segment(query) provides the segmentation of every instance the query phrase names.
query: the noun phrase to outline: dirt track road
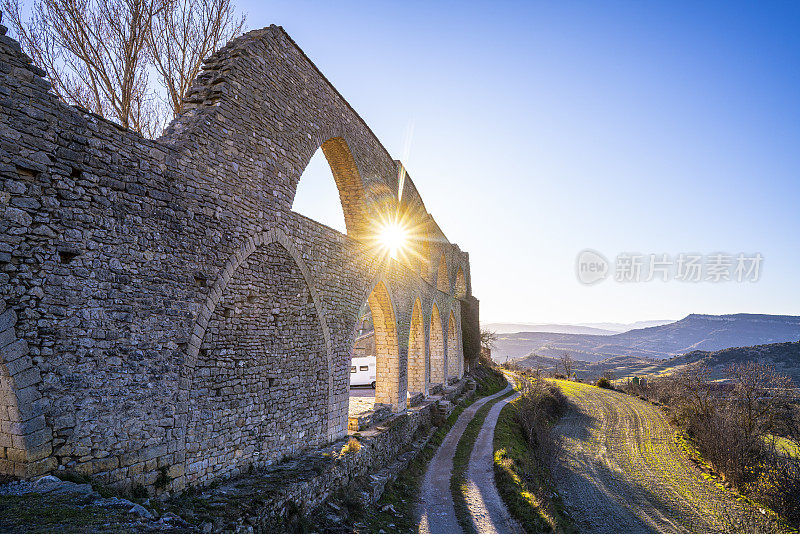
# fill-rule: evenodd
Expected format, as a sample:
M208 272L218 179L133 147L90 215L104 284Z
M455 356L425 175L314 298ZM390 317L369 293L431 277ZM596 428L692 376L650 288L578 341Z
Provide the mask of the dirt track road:
M482 534L522 534L523 530L511 516L498 492L494 477L494 452L493 443L495 427L501 410L505 405L519 397L519 392L500 401L490 409L478 435L470 457L466 481L467 491L465 497L473 527L478 532Z
M555 429L564 439L564 457L554 472L558 488L581 533L625 533L720 532L717 509L739 505L712 481L706 480L674 440L674 432L658 408L634 397L577 383L558 381L577 409L568 413Z
M418 515L420 519L418 534L455 534L463 532L457 520L454 506L450 489L450 480L453 468L453 459L459 441L469 423L481 407L486 403L511 391L513 387L509 384L506 388L495 394L478 400L464 410L448 433L429 464L423 482L420 498Z

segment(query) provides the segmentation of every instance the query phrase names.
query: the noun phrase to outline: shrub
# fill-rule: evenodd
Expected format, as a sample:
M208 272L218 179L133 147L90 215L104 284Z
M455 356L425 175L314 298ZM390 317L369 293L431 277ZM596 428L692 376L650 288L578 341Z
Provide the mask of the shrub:
M154 487L157 489L162 489L166 487L170 483L172 479L168 474L168 466L163 466L159 469L159 473L154 483Z
M566 397L558 386L542 379L533 378L521 381L521 398L515 402L515 419L524 433L529 444L533 450L539 453L542 460L546 459L556 448L550 431L551 423L560 418L567 409L568 403Z
M597 387L605 389L614 390L614 388L611 382L608 378L604 377L602 377L597 380L596 385Z

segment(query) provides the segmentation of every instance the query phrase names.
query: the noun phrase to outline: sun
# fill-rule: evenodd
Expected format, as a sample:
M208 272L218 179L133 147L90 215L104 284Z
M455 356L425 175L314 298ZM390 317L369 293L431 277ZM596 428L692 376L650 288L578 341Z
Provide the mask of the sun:
M398 255L406 246L408 239L408 231L403 225L398 222L390 222L385 224L381 227L378 235L378 239L381 245L388 253L392 259L397 259Z

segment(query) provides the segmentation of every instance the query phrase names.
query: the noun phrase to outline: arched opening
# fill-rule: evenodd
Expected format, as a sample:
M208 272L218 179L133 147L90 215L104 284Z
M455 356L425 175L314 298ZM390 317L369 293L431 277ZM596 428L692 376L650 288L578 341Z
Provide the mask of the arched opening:
M402 411L405 407L405 391L402 392L402 403L401 400L400 369L398 341L395 316L392 303L387 289L383 282L379 282L372 291L368 298L368 304L371 314L374 330L374 337L376 364L375 404L389 404L394 412Z
M349 371L349 416L356 416L373 409L375 401L375 391L377 384L377 368L375 344L375 331L371 311L366 301L359 311Z
M448 294L450 290L449 283L448 270L444 252L442 254L439 263L438 267L437 282L437 289Z
M25 436L25 424L18 405L16 379L10 375L8 367L4 361L0 358L0 443L2 443L3 460L0 464L0 474L20 476L27 476L28 462L37 458L30 458Z
M427 395L428 391L426 378L425 343L424 326L420 300L416 299L412 311L408 349L408 393L422 393Z
M261 465L277 461L302 449L321 445L327 438L329 402L327 348L322 326L312 294L301 269L285 247L275 241L255 249L235 270L218 301L208 322L192 376L188 425L186 434L187 450L186 464L188 479L200 482L225 474L235 474L253 463Z
M456 274L454 286L454 296L460 299L466 297L467 293L466 279L462 268L459 267Z
M356 165L348 146L343 138L337 137L326 140L310 159L297 184L292 206L292 210L341 232L345 232L351 237L358 238L364 235L367 224L364 187ZM339 202L331 201L338 196Z
M429 343L430 351L430 384L445 384L445 357L444 340L441 317L437 306L434 302L432 309L430 323Z
M16 311L6 307L6 302L0 298L0 362L0 455L3 459L0 463L0 474L21 477L28 476L37 470L36 463L50 455L52 451L52 435L42 412L38 406L40 374L28 352L29 348L25 340L16 338L16 326L18 318ZM70 435L55 431L55 437L66 439Z
M332 228L342 233L347 233L347 228L340 200L335 200L340 196L329 164L320 147L314 154L302 174L297 186L292 206L292 210L298 213Z
M460 378L460 368L461 354L455 318L453 313L451 312L449 316L447 335L447 379L455 377Z

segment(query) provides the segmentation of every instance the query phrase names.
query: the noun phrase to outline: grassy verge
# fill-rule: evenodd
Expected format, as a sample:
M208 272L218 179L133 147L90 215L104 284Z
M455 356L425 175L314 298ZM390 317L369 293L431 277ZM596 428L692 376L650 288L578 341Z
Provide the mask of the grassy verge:
M471 455L479 433L490 409L498 402L512 395L515 391L511 391L506 394L490 401L480 408L467 426L458 444L454 457L452 475L450 481L450 487L457 519L467 534L477 533L471 520L466 500L466 473Z
M693 438L688 435L686 428L676 422L669 407L646 395L629 390L621 389L618 391L637 398L660 409L668 423L674 430L673 439L676 445L693 464L698 468L703 478L721 490L728 493L732 498L744 505L744 510L738 510L722 508L716 515L718 520L723 521L730 532L745 532L749 534L766 531L773 533L781 532L797 534L800 530L790 526L787 520L767 505L756 500L745 494L732 484L725 481L724 475L703 454ZM791 449L786 449L786 454L792 454Z
M573 533L577 531L567 512L563 501L556 489L548 466L540 461L536 452L531 448L523 430L516 418L516 411L524 400L522 396L502 409L495 429L494 440L494 462L495 480L498 490L510 513L521 525L526 532L542 532Z
M692 439L684 430L670 423L676 430L674 436L675 443L701 472L704 479L715 485L721 490L726 492L737 501L746 506L744 518L732 516L728 518L719 517L719 519L727 519L732 524L726 525L741 531L743 525L739 524L745 518L748 513L752 515L757 510L763 515L766 520L770 521L776 532L797 533L798 529L791 527L785 519L768 506L748 496L729 483L725 483L724 476L716 469L714 465L705 458Z
M415 509L422 480L428 465L447 434L463 411L473 403L481 398L494 394L502 390L508 384L502 374L493 369L479 367L472 375L477 385L476 394L467 402L456 407L440 427L436 430L428 444L399 476L387 486L383 495L372 513L362 519L366 525L365 532L377 532L381 529L388 533L398 533L417 532L418 526ZM387 508L390 510L385 512L380 510ZM395 513L390 512L393 508Z

